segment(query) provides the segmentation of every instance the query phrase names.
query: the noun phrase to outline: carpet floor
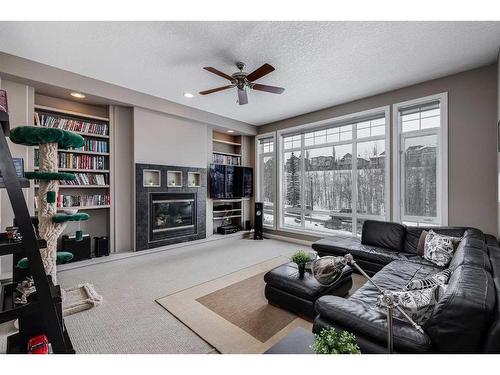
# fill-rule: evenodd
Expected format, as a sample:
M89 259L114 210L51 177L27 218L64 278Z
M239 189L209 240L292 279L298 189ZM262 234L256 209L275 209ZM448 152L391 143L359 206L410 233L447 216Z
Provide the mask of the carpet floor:
M208 281L279 256L288 257L304 246L275 240L254 241L246 239L229 239L193 245L125 259L59 272L58 277L62 287L69 288L87 282L92 283L99 294L104 297L101 306L69 316L65 319L74 347L78 353L213 353L214 349L182 323L154 301L159 298ZM0 354L5 352L6 336L14 332L13 323L9 322L0 325Z

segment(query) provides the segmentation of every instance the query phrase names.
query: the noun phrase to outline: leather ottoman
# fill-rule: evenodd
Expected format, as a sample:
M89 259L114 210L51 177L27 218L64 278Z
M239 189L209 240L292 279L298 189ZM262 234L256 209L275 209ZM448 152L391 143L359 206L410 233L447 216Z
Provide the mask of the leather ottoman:
M344 267L342 275L338 281L328 286L322 285L316 281L311 272L306 271L302 279L300 278L296 263L291 262L280 266L266 273L263 280L266 282L265 291L265 296L269 303L290 311L309 319L313 319L316 315L314 306L317 299L325 295L333 295L342 297L347 295L352 286L352 276L353 270L348 266Z

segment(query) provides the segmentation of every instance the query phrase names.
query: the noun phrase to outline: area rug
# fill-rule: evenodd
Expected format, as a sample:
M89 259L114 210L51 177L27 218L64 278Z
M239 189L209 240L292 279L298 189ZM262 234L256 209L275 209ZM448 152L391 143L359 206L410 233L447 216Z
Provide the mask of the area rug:
M87 310L99 305L102 301L102 296L97 293L94 288L92 284L86 283L85 284L81 284L76 287L68 289L64 289L62 294L63 304L63 316L68 316L82 311Z

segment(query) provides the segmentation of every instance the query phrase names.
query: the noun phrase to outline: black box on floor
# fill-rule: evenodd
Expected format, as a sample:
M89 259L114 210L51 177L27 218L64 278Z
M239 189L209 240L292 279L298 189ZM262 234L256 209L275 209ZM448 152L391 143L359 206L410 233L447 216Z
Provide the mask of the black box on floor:
M108 237L94 237L95 245L95 256L98 257L105 256L109 256L110 251L109 248L109 242Z
M73 262L85 259L91 259L91 242L90 235L86 233L81 241L77 241L74 235L71 236L67 235L62 235L62 242L61 251L64 251L72 253L74 257L70 262Z

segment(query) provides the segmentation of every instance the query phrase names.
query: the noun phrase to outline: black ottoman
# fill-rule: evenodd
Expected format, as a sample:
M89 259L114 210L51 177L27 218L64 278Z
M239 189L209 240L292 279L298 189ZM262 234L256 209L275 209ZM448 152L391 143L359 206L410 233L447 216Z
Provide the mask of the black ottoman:
M285 309L312 320L317 315L314 308L315 301L320 297L324 295L333 295L342 297L347 295L352 286L352 276L353 271L349 266L345 266L341 277L337 282L327 286L322 285L316 281L311 272L306 271L302 279L300 278L296 263L291 262L280 266L266 273L263 280L266 282L265 291L265 296L269 303Z

